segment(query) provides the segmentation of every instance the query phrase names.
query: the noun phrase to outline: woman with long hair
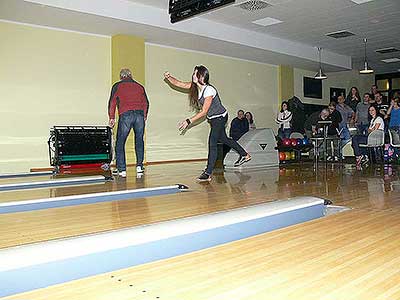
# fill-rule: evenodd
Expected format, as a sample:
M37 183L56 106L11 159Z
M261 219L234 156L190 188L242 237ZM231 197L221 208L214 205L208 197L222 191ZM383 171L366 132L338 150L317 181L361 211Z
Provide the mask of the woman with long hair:
M204 66L195 66L191 82L183 82L173 77L169 72L165 72L164 76L167 81L174 86L188 90L189 94L189 104L192 109L197 112L195 115L179 123L179 130L185 130L192 123L206 116L211 128L208 143L208 158L206 170L198 177L197 181L210 181L212 172L214 168L217 158L217 143L221 142L239 152L239 157L234 166L238 167L252 158L236 141L227 137L225 128L228 118L228 112L222 104L218 93L214 86L209 84L209 70Z
M289 138L291 133L291 126L292 114L288 109L288 103L287 101L283 101L281 105L281 109L276 118L275 121L279 126L278 132L278 136L282 139L285 138Z
M245 113L245 116L248 121L249 125L249 130L253 130L256 129L256 125L254 121L254 119L252 113L248 111L248 112Z
M352 108L355 113L357 105L357 104L361 102L361 98L357 87L353 86L350 90L345 100L345 104L346 104Z
M368 158L366 154L366 149L359 146L361 144L366 144L368 140L368 135L372 132L376 130L379 130L384 131L385 126L384 121L379 115L376 107L372 105L372 106L369 107L369 113L371 117L370 125L369 126L368 130L368 134L362 135L357 135L353 136L352 141L352 146L354 153L356 157L356 162L357 166L364 162L368 162Z

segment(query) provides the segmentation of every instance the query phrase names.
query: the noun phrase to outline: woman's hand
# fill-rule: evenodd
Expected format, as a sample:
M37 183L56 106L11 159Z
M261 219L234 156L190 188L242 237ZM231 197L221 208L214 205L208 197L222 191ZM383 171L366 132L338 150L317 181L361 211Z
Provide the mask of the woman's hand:
M189 124L187 120L188 119L181 121L178 125L178 129L181 131L185 130L188 126Z
M171 74L167 71L165 72L164 73L164 78L168 80L171 76Z

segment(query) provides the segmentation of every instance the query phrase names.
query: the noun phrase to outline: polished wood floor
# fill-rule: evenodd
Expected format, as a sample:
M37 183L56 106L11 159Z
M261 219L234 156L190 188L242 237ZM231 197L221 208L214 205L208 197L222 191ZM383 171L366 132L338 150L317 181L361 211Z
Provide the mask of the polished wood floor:
M311 164L296 165L260 172L218 174L210 184L196 184L193 179L203 167L202 163L151 166L144 177L137 179L129 172L127 180L121 179L111 183L112 189L123 189L129 186L156 186L180 183L189 185L192 191L185 193L130 200L5 215L0 216L1 248L57 238L121 228L221 210L302 195L311 195L329 199L337 205L343 205L353 208L349 211L216 247L165 260L113 272L10 297L16 299L234 299L400 299L400 191L399 169L376 166L357 171L352 165L320 165L317 169ZM74 188L55 188L51 195L74 194Z

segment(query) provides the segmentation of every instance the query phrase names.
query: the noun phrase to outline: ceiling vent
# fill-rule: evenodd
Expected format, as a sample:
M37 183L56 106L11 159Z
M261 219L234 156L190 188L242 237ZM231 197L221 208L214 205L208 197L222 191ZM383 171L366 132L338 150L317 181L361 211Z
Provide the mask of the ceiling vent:
M375 52L382 54L392 53L395 52L399 52L400 50L396 48L392 47L387 47L389 48L383 48L375 50Z
M264 1L258 0L251 0L242 3L237 6L240 7L240 8L248 11L256 11L264 9L267 7L271 6L272 5Z
M349 31L343 30L341 31L340 31L328 33L325 35L327 36L338 39L341 38L343 38L355 35L355 34Z

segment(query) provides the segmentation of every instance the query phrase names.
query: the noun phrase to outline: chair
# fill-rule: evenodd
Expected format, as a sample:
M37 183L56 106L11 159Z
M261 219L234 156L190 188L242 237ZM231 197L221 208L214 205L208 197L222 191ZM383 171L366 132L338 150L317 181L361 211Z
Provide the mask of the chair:
M370 150L372 149L374 150L375 158L377 157L377 149L380 150L380 155L381 161L383 161L384 147L384 140L385 134L383 130L374 130L368 135L367 144L360 144L359 146L364 148L368 148L369 152L369 156L371 157L371 153Z
M400 148L400 137L399 133L394 130L390 129L388 130L389 136L389 142L392 147L396 148Z

